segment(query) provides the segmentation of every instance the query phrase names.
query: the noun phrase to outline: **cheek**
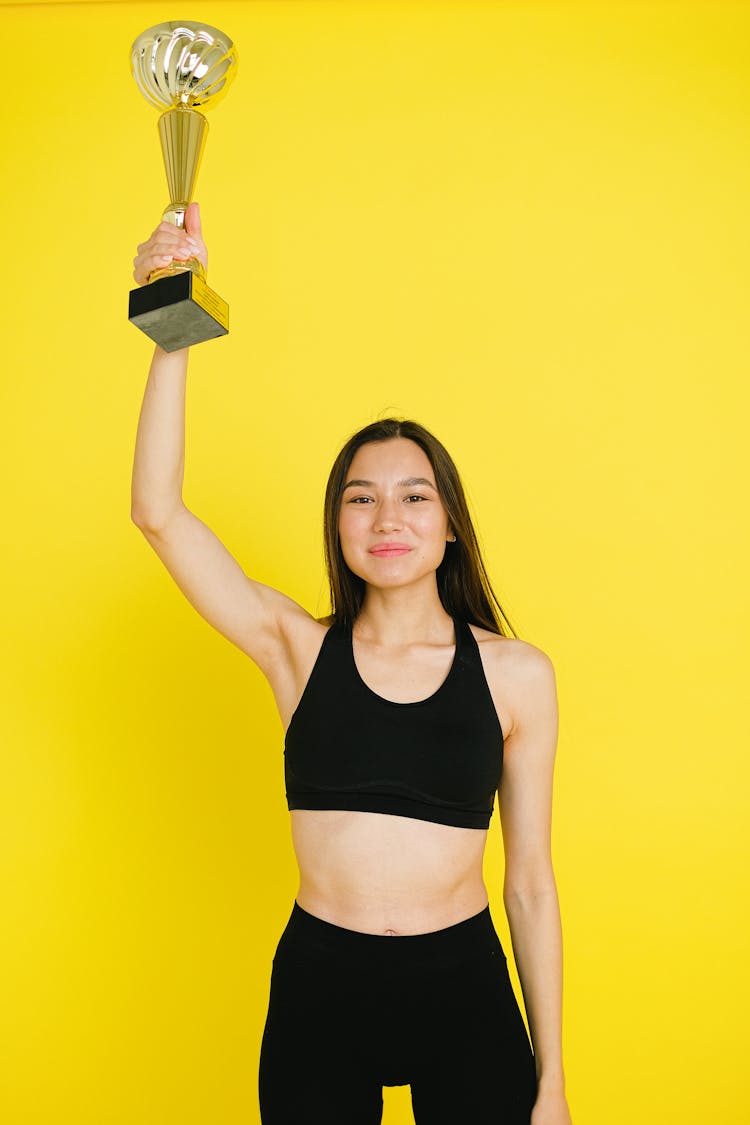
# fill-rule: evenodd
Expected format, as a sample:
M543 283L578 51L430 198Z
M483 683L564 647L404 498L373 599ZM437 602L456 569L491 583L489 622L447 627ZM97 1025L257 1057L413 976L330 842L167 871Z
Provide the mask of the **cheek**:
M355 547L360 534L360 526L361 520L357 518L361 513L347 509L341 513L338 523L338 530L342 551L346 557L349 552Z
M448 529L448 521L447 516L443 512L431 510L433 511L421 513L418 519L419 528L426 538L444 539L447 535Z
M364 577L362 572L363 562L363 555L359 545L362 541L360 522L356 517L361 514L355 510L354 514L350 512L339 518L338 527L340 547L344 562L352 572L360 577Z

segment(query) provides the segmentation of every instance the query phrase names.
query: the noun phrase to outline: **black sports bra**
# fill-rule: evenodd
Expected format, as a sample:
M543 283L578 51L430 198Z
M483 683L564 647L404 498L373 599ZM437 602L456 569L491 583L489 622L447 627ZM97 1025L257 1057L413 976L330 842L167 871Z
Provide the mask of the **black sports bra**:
M352 810L392 814L460 827L488 828L493 809L494 797L502 775L503 733L483 670L478 645L467 623L455 620L456 650L448 676L434 694L422 701L401 703L386 700L370 689L360 677L353 655L351 629L334 625L325 634L317 660L286 734L284 757L288 809Z

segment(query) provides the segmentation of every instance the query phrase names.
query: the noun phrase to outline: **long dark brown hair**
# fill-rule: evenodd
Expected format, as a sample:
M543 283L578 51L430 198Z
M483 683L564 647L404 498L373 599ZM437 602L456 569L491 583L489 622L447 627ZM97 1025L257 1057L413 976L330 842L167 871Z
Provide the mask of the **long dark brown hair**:
M333 623L352 626L362 608L365 592L365 581L353 573L344 560L338 529L341 500L352 460L361 446L401 438L410 439L426 453L434 472L437 489L457 541L447 544L444 558L436 572L438 591L442 605L448 614L498 634L513 637L518 636L495 595L486 571L457 468L444 446L426 429L415 421L387 418L373 423L356 432L343 447L332 466L326 489L324 508L324 549L329 582Z

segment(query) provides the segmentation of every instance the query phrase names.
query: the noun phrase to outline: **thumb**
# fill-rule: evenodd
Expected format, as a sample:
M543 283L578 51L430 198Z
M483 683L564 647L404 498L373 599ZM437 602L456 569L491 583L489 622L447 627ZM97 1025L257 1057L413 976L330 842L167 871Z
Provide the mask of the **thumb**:
M185 230L188 235L197 237L202 240L202 230L199 206L198 202L191 202L186 209L184 224Z

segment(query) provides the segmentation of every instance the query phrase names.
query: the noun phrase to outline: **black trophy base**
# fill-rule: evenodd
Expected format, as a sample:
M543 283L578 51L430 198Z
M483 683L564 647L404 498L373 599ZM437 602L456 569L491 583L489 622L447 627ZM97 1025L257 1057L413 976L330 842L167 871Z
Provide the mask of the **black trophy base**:
M166 352L172 352L228 333L228 305L196 274L187 271L162 278L131 291L129 295L129 320L139 328Z

